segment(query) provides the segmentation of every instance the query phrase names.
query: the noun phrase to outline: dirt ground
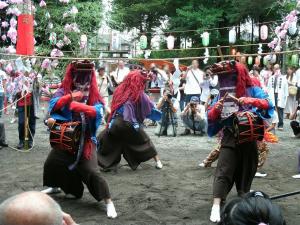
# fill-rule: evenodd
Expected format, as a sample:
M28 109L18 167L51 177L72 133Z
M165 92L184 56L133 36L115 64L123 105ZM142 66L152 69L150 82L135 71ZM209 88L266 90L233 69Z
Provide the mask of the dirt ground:
M153 138L153 142L156 146L165 168L156 171L154 161L143 163L137 171L132 171L126 166L126 162L122 161L118 171L103 174L110 186L111 193L118 212L118 219L110 220L106 218L103 204L96 203L86 189L83 198L79 200L67 200L62 193L54 197L61 205L64 210L72 215L77 222L83 225L105 224L118 225L194 224L200 225L211 224L208 220L211 205L213 176L215 168L201 169L198 166L199 161L205 157L216 143L215 139L197 136L169 138L165 137L154 137L154 128L146 128L146 132ZM20 153L7 148L0 151L0 201L20 192L34 190L42 190L43 164L50 150L47 132L40 118L37 123L37 128L34 151L27 153ZM252 189L263 191L271 195L300 190L300 181L291 178L297 171L297 152L300 148L300 139L292 138L292 132L289 128L289 122L285 120L285 131L277 133L281 142L272 146L268 160L262 170L269 174L266 178L254 180ZM281 206L288 224L293 225L300 224L300 195L275 201ZM15 146L18 141L17 124L11 124L5 119L8 144ZM233 189L229 197L234 197L236 193ZM182 132L183 128L181 126L178 133Z

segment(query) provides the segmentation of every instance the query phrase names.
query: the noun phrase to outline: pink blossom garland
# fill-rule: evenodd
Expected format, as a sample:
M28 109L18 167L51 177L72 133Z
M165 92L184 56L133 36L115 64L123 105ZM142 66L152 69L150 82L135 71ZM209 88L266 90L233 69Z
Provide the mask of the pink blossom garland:
M41 8L46 7L46 2L43 0L41 0L39 4L39 5Z
M292 23L297 22L298 18L297 17L298 12L297 10L293 10L284 18L284 22L279 26L278 25L275 29L275 33L277 37L272 40L268 45L268 47L277 52L282 50L281 44L282 40L285 40L288 33L288 30ZM300 8L300 0L297 0L297 8Z
M7 7L8 5L6 2L2 1L0 1L0 8L1 10Z
M51 60L47 58L45 59L44 59L41 65L41 66L43 69L47 69L51 68Z
M60 57L64 56L63 52L60 50L56 48L55 48L51 51L50 56L53 57Z

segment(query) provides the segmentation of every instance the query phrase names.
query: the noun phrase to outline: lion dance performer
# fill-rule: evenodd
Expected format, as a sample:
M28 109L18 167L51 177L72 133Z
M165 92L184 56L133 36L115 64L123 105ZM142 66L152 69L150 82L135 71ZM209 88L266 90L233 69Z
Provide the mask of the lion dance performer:
M108 127L100 135L100 148L98 151L98 161L100 166L106 169L117 166L121 159L121 154L125 159L132 170L136 170L140 163L147 161L153 157L156 162L156 168L161 169L163 166L158 157L156 149L148 136L143 129L143 120L147 117L157 122L161 118L161 114L154 108L154 104L150 101L148 96L144 92L147 76L138 70L136 70L129 73L122 83L116 89L113 96L111 107L111 115L108 121Z
M274 109L273 103L269 100L268 96L261 88L254 86L246 68L243 64L233 61L228 61L212 65L211 69L213 73L218 75L220 84L220 92L218 100L208 111L208 132L209 136L213 136L222 130L223 134L221 144L219 159L216 170L213 186L213 205L210 218L212 222L220 222L220 208L222 201L225 201L228 194L235 183L238 195L242 196L249 191L257 169L258 159L258 154L256 140L263 140L264 130L263 120L272 117Z
M98 201L104 200L106 204L108 218L116 218L117 214L110 195L108 184L100 174L98 168L96 150L97 140L95 134L101 122L103 112L103 102L98 91L95 72L94 65L86 61L70 63L67 68L65 77L62 83L62 87L58 90L50 101L49 106L50 117L47 122L50 129L50 142L52 149L44 165L44 186L52 187L42 191L47 194L58 192L61 188L69 197L81 198L83 194L84 188L83 183L86 184L89 191L94 198Z

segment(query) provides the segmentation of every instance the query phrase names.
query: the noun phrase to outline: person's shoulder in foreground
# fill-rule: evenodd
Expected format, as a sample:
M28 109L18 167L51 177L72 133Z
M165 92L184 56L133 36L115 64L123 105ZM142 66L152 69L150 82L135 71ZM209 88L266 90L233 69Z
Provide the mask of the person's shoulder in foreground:
M47 195L40 192L25 192L9 198L0 204L0 224L3 225L76 225L71 216L63 212L60 206L51 198Z
M228 202L224 207L222 211L221 217L221 221L218 225L287 225L282 215L280 208L271 201L269 197L265 193L261 192L251 192L246 194L244 198L236 198Z

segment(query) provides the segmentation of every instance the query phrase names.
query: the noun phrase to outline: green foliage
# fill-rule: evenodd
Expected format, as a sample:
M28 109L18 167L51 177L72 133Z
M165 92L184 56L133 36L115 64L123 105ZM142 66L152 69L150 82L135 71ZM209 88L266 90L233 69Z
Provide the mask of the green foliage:
M125 0L113 0L113 9L110 24L114 29L122 30L136 28L143 32L152 31L166 21L168 22L167 30L197 30L197 32L181 32L172 34L177 38L175 47L179 48L180 38L192 38L193 43L193 47L197 47L201 46L201 33L208 29L210 34L210 46L223 45L228 45L228 29L210 30L212 28L219 28L239 25L247 20L251 20L257 23L268 21L281 20L286 13L295 8L295 2L285 1L286 2L270 0L226 0L222 1L218 0L150 0L146 2L139 0L134 0L129 2ZM181 51L151 52L151 58L168 58L173 57L203 55L204 50L183 50ZM253 52L255 48L245 48L237 50L244 52ZM241 34L237 29L238 35L237 44L246 44L238 38ZM229 54L229 50L223 50L223 54ZM151 33L147 33L149 41L151 37ZM276 23L270 24L272 30ZM210 55L217 54L210 51Z
M95 1L79 0L73 0L68 4L63 4L56 1L47 1L47 8L42 8L38 7L36 12L35 19L38 25L35 28L35 37L37 42L38 50L38 54L49 54L49 51L53 48L49 42L49 36L51 32L57 33L57 40L62 40L65 34L71 41L71 45L62 47L64 51L73 51L78 50L79 46L80 34L86 34L90 40L94 36L95 36L100 26L102 18L102 1L100 0ZM80 30L80 33L68 32L67 34L64 30L64 26L68 23L73 23L76 22ZM63 19L63 13L71 9L74 4L78 9L78 13L75 18L70 16ZM47 28L50 22L55 26L51 30ZM50 19L46 19L46 12L50 13L51 17Z

